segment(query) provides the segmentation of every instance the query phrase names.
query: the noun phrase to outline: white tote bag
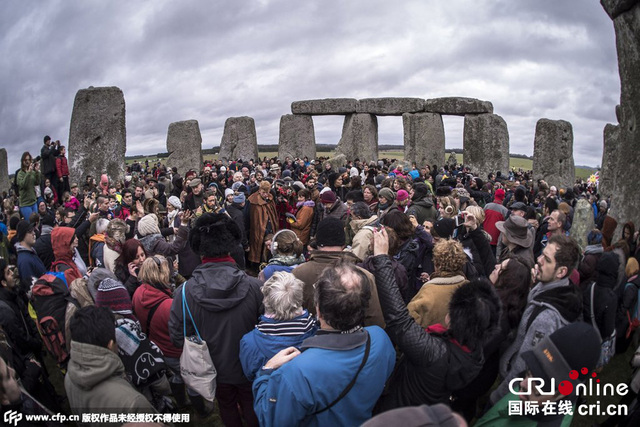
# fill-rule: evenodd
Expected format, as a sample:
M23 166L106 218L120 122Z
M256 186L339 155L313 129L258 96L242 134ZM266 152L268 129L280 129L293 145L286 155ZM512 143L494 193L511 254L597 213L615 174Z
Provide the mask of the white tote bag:
M183 380L188 387L196 391L206 400L213 402L215 395L217 383L216 382L217 372L210 355L207 344L201 337L194 321L186 300L185 289L188 282L184 282L182 290L183 331L184 341L183 351L180 360L180 371ZM187 337L186 332L186 325L187 321L185 311L189 316L195 330L196 335Z

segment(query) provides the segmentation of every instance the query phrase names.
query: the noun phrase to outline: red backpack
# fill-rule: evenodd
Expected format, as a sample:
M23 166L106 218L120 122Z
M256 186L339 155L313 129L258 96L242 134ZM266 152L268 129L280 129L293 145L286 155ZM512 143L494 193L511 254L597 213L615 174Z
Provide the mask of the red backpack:
M65 368L69 358L69 354L66 347L65 326L65 315L68 303L78 304L70 294L64 273L60 272L47 272L36 281L31 289L31 303L36 313L37 319L36 325L47 349L61 368Z

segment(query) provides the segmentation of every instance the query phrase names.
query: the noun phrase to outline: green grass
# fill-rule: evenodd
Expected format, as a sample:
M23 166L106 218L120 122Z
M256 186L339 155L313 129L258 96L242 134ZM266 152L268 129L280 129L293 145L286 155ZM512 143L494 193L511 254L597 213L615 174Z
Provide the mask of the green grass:
M527 171L532 169L532 159L510 157L510 167ZM396 159L400 161L404 160L404 150L381 150L378 157L383 158ZM585 180L597 170L594 168L589 168L575 167L576 178L580 178ZM277 157L278 153L271 151L261 152L258 154L261 158L266 156L267 158ZM149 160L149 162L165 161L165 159L159 159L155 156L150 156L150 157L139 159L142 164L145 160ZM318 151L317 154L320 157L333 157L335 153L334 151L326 152ZM205 155L204 159L209 161L217 159L217 155ZM463 163L463 154L457 153L456 155L458 163ZM448 158L449 154L448 152L445 157ZM131 163L129 160L127 163Z

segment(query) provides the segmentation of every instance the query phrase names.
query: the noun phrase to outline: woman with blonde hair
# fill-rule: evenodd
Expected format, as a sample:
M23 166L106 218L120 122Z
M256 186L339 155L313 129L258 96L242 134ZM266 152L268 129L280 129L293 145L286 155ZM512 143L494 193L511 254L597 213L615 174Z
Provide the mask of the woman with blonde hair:
M439 198L439 212L441 218L455 218L458 214L458 209L455 202L454 198L450 196L443 196Z
M140 323L142 330L162 351L166 363L173 373L170 382L171 390L179 408L185 407L185 386L180 374L180 357L182 353L182 348L176 347L171 341L168 328L171 307L173 300L173 291L170 279L170 269L168 259L161 255L155 255L145 259L140 268L138 278L141 284L136 290L132 299L133 310ZM187 389L191 402L200 415L208 413L203 399L197 392Z

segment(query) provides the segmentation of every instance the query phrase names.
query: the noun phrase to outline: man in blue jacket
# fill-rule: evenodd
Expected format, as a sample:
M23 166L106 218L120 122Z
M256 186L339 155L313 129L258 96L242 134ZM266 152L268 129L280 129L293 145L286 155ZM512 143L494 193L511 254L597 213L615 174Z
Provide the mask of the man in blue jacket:
M301 347L302 352L293 347L282 350L267 362L258 373L253 384L254 408L261 426L302 425L309 426L332 425L359 425L371 417L373 408L394 368L395 362L395 351L389 338L381 328L374 326L363 328L366 307L371 292L368 279L361 270L350 264L341 263L324 271L315 286L315 301L318 319L321 327L316 336L304 340Z
M16 245L17 259L17 265L21 282L21 290L26 293L30 289L33 279L37 279L46 272L46 268L42 261L38 256L34 248L36 240L35 224L22 220L17 224L17 241Z

